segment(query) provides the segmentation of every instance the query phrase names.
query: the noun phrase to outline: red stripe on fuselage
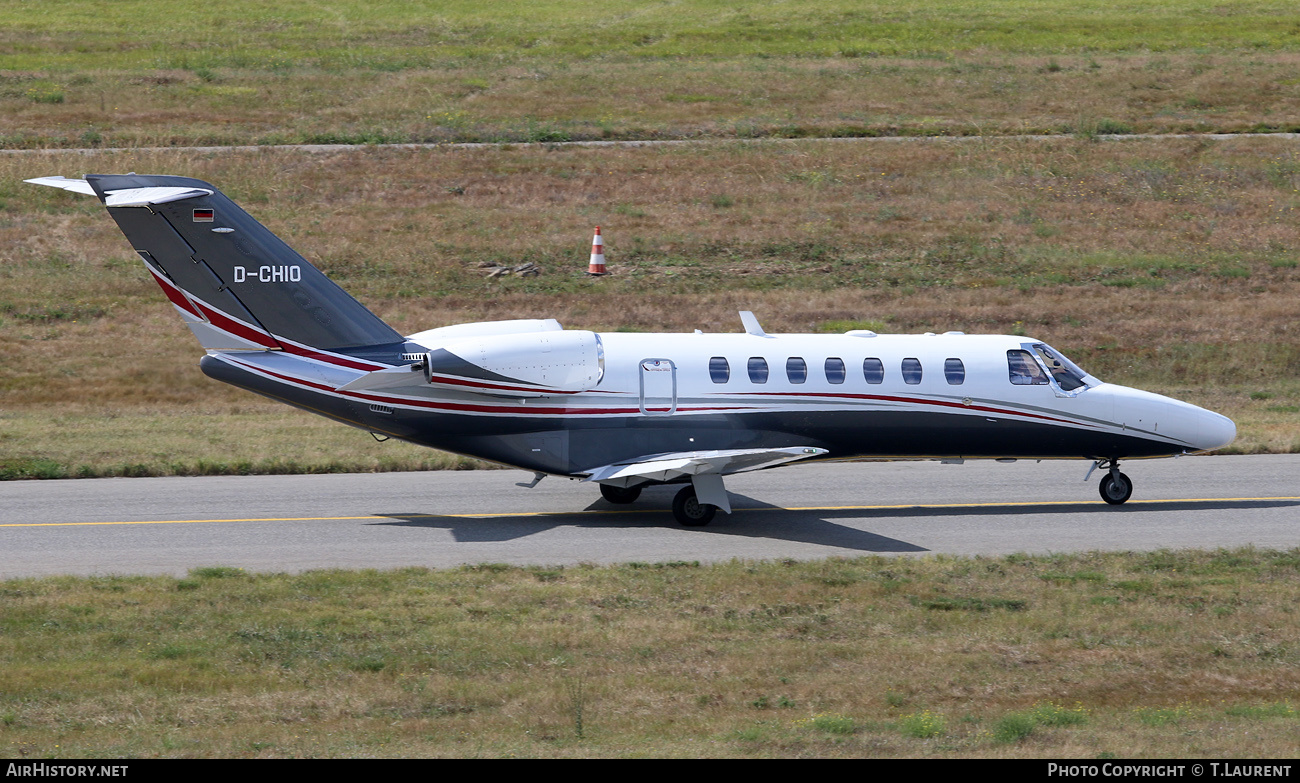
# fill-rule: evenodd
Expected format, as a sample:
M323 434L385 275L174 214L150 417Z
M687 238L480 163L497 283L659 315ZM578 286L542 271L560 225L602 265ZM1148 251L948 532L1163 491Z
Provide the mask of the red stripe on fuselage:
M499 413L518 415L631 415L641 413L639 407L596 408L588 407L523 406L517 403L485 404L422 400L360 392L342 392L328 385L279 372L235 359L224 355L224 359L252 371L286 382L310 388L327 394L369 402L455 412ZM818 393L753 392L738 394L786 397L800 396L896 402L908 404L919 404L1029 418L1077 426L1096 427L1093 424L1009 409L971 405L961 403L886 395ZM743 406L720 406L680 407L678 412L737 411L765 412L762 408L756 409Z
M194 314L204 318L214 326L233 335L270 349L280 348L287 353L355 370L370 371L385 369L391 365L377 364L325 352L278 337L262 329L258 329L236 319L200 300L194 299L192 303L202 311Z
M369 372L388 368L392 365L376 364L336 354L328 353L300 344L288 341L283 338L277 338L286 353L311 359L351 369Z
M197 318L203 317L195 308L194 304L190 301L183 291L150 267L149 271L161 288L168 299L174 304Z
M625 407L611 408L524 406L512 402L496 405L431 401L356 392L341 392L331 386L268 369L223 354L222 359L260 374L336 396L371 402L402 406L459 412L495 413L533 415L583 415L639 414L641 409ZM678 411L721 411L746 410L739 406L706 406L708 407L679 408Z
M200 310L205 318L213 325L237 337L268 348L280 348L280 344L266 331L252 327L227 315L223 312L205 304L200 300L194 300L195 304Z

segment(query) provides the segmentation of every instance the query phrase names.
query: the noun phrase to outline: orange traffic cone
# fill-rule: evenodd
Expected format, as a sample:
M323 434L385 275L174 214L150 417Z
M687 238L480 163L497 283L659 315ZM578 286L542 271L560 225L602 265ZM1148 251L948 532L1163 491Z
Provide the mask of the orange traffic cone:
M603 250L603 243L599 226L597 226L595 231L589 265L588 274L592 276L601 276L606 274L605 260Z

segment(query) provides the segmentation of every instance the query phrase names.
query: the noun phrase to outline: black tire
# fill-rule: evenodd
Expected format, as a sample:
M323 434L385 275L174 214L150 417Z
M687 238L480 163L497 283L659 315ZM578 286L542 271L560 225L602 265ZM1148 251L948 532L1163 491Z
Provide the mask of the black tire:
M620 487L608 484L600 484L600 490L604 499L611 503L618 504L630 504L638 499L642 490L642 486Z
M681 525L691 527L708 525L716 513L717 507L713 505L698 502L693 486L688 485L678 492L674 498L672 508L674 516Z
M1099 494L1106 503L1113 505L1120 505L1129 500L1133 490L1133 483L1126 475L1117 471L1103 476L1099 485Z

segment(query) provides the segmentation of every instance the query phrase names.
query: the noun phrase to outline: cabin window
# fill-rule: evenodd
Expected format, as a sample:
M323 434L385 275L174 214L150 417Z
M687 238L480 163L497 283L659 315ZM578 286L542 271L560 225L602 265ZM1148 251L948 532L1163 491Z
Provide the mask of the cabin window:
M960 385L964 383L965 373L964 364L960 358L949 358L945 360L944 369L945 377L949 385Z
M905 358L902 362L901 369L903 378L905 383L911 385L916 385L921 383L922 377L922 366L918 359L914 358Z
M749 357L747 368L749 377L751 382L757 384L762 384L767 382L769 373L768 363L764 358L760 357Z
M712 357L709 362L709 370L712 381L717 384L728 383L730 371L728 360L724 357Z
M826 359L824 365L824 369L826 380L831 384L844 384L846 377L846 366L843 360L839 358L832 357Z
M1010 382L1015 385L1048 385L1048 378L1028 350L1008 350L1007 353Z
M883 362L877 358L866 358L863 362L863 372L865 380L869 384L881 384L884 379L884 369Z
M786 363L786 371L789 382L793 384L803 384L807 378L807 365L804 359L797 357L789 357Z

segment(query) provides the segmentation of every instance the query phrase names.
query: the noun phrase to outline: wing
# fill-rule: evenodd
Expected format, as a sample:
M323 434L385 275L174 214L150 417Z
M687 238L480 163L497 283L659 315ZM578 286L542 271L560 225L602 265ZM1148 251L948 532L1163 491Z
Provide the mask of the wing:
M652 455L581 471L587 477L582 480L606 483L624 487L632 486L649 481L664 482L684 477L710 474L725 475L771 467L828 453L826 449L814 447L790 447L788 448L722 450L672 453Z
M666 482L689 477L700 502L716 506L728 514L731 510L721 476L772 467L790 462L826 454L829 450L816 447L789 447L770 449L748 449L684 452L650 455L633 460L611 464L579 472L587 474L585 480L627 488L651 481Z

